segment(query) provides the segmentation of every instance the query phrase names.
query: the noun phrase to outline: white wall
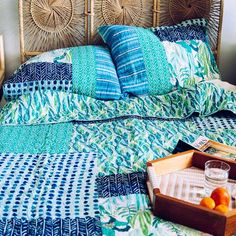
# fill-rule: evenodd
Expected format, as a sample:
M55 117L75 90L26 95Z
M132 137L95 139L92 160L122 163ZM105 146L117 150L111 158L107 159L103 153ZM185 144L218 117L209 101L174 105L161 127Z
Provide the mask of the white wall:
M9 75L11 73L18 67L20 62L19 53L19 47L20 49L19 42L19 32L18 5L18 0L0 0L0 34L3 34L4 38L5 49L6 65L7 74Z
M4 36L5 41L6 59L6 67L8 75L14 71L18 66L20 62L19 55L19 40L18 17L18 0L0 0L0 31ZM220 67L223 79L232 83L236 84L236 75L235 71L236 67L236 8L236 0L225 0L224 16L223 23L222 46L221 58L220 62L222 67Z
M223 23L222 32L222 42L221 47L220 68L223 80L226 80L234 84L236 84L236 35L236 0L225 0Z

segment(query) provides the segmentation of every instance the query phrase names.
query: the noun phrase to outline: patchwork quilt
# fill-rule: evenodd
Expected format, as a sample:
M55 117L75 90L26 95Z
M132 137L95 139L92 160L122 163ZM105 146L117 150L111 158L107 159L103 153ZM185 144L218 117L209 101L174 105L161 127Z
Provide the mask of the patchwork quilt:
M204 82L188 89L184 89L161 96L129 97L123 100L109 101L98 100L76 94L57 91L38 91L33 94L24 95L14 101L9 102L0 112L0 235L139 235L176 235L180 236L203 235L203 233L175 223L166 221L152 214L150 202L148 198L146 186L146 161L161 158L170 154L173 150L179 139L189 142L193 142L201 135L229 145L236 146L235 114L231 119L231 123L224 127L215 122L214 116L203 118L222 110L226 110L236 113L236 93L224 89L210 82ZM206 126L209 118L214 125ZM194 113L198 113L200 117L194 119ZM198 124L202 121L203 128Z

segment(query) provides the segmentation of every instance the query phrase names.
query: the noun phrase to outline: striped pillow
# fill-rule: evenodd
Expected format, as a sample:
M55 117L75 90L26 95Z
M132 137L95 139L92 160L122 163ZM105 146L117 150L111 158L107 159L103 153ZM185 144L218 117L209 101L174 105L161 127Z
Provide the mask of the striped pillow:
M134 95L143 95L148 94L153 95L158 94L164 94L172 91L173 86L170 82L170 75L164 47L160 41L151 30L137 27L118 25L113 25L111 26L101 26L99 29L99 33L102 37L105 43L107 43L111 50L112 57L116 66L118 75L122 90L122 93L126 93Z
M3 86L4 97L8 100L16 99L18 97L22 95L34 92L38 90L58 90L68 92L72 92L100 99L107 100L118 99L122 97L118 76L109 51L107 48L99 46L83 46L79 47L63 49L60 49L44 53L27 61L25 64L21 65L19 69L7 80L5 82Z
M73 91L76 93L85 95L93 97L104 100L117 99L121 98L121 91L120 86L115 67L110 54L109 49L101 46L83 46L72 48L72 75Z

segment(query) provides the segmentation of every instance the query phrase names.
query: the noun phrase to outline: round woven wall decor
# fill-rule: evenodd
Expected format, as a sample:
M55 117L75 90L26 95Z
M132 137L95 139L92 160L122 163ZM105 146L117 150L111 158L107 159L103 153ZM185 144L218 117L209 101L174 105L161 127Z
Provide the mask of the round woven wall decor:
M104 20L107 25L112 24L123 24L127 25L131 24L134 25L138 25L140 20L141 20L143 13L143 0L135 0L137 1L131 0L118 0L114 1L108 0L103 0L102 3L102 12Z
M26 55L34 55L40 52L61 48L83 45L87 43L87 29L88 25L87 16L84 11L87 9L87 2L84 0L19 0L20 23L21 41L21 57L24 62Z
M91 39L90 43L99 44L103 42L96 32L98 27L102 25L112 25L116 24L125 25L130 25L146 27L151 27L153 24L153 12L154 4L153 4L155 0L91 0L91 10L94 14L91 15Z
M41 29L48 32L57 32L62 30L66 28L70 23L72 19L73 15L73 4L71 0L40 0L32 0L31 3L31 11L32 17L36 25Z
M211 0L170 0L169 3L169 9L170 15L174 23L178 23L184 20L198 18L208 18L210 13L211 7Z

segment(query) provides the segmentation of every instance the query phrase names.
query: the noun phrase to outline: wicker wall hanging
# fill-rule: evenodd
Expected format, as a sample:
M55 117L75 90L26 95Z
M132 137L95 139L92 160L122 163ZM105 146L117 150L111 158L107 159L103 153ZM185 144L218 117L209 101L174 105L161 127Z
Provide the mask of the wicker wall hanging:
M118 24L131 25L147 27L151 27L153 24L153 7L155 0L96 0L91 0L91 12L93 13L91 16L91 43L97 43L101 41L96 32L98 27L102 25L109 25Z
M36 55L40 52L46 51L58 48L89 44L100 43L101 41L96 32L99 25L112 24L122 24L146 27L162 25L171 25L187 19L203 17L209 19L209 35L211 46L218 60L219 56L223 8L223 0L19 0L20 22L21 44L21 56L22 62L29 56Z
M20 18L21 38L21 60L24 61L27 56L37 55L40 52L60 48L79 45L87 43L87 20L85 13L87 10L87 2L83 0L20 0L19 3Z
M219 58L220 50L221 32L222 28L223 8L223 0L160 0L156 7L157 8L153 10L157 13L156 20L156 25L172 25L180 22L187 19L204 18L208 19L208 33L212 49L218 62Z

